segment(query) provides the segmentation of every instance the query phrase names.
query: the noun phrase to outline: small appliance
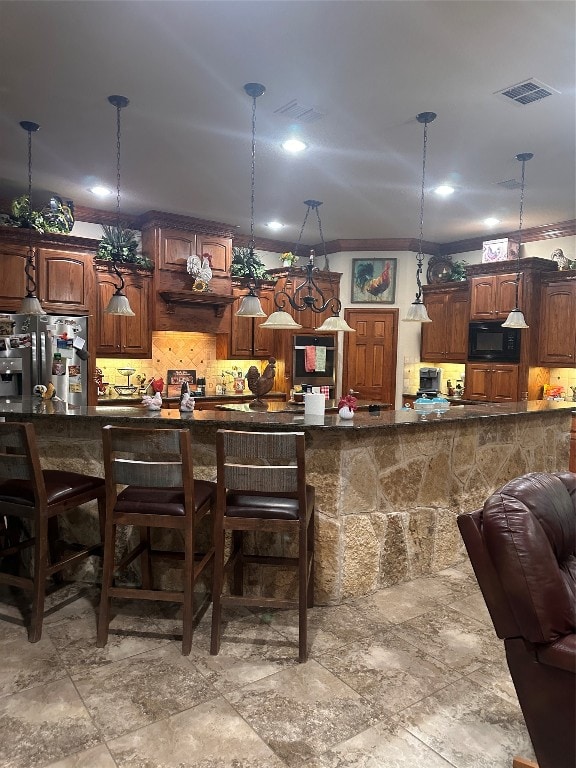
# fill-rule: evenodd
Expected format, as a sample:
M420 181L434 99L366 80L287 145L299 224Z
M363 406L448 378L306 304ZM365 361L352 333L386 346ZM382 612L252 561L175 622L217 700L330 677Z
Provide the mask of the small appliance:
M417 396L428 395L435 397L439 394L441 387L442 370L440 368L432 367L426 367L424 368L420 368L419 375L419 387L417 391Z
M483 321L479 322L470 322L469 330L468 361L494 361L510 363L518 363L520 359L520 343L521 337L519 328L503 327L502 322L490 321Z

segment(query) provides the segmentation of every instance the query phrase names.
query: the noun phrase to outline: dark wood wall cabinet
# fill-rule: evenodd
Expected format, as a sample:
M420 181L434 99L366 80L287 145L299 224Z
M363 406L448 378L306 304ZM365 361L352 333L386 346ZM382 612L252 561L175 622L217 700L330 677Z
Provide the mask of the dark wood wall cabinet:
M467 357L469 316L470 310L469 304L470 296L467 282L458 282L444 287L424 286L423 291L423 298L431 323L422 324L421 351L421 360L433 362L465 362Z
M512 274L499 274L471 277L470 282L470 320L484 320L505 321L510 311L516 307L515 297L516 289L516 273ZM523 306L523 275L520 275L519 288L519 304Z
M258 318L238 317L236 313L244 296L248 294L248 288L241 281L233 279L233 285L232 289L234 300L231 311L230 345L229 354L231 358L265 359L271 356L277 356L276 343L276 331L265 329L260 327L267 317ZM263 310L268 317L274 310L274 284L270 282L261 282L258 287L257 292Z
M515 402L519 400L518 390L520 366L511 364L481 363L467 363L466 368L465 399L481 401L500 402Z
M541 309L539 343L539 364L561 367L576 367L576 271L565 271L543 276L541 298Z
M106 314L105 309L118 284L118 278L108 262L95 262L97 312L96 313L96 355L106 357L119 357L150 358L152 349L152 332L150 307L151 301L152 273L129 265L121 265L120 270L125 283L124 290L135 317L125 317Z

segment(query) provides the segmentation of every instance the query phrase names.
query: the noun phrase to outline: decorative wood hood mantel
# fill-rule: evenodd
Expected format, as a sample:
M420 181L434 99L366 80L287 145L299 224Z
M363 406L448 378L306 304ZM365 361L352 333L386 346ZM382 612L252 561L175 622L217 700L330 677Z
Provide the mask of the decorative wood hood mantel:
M187 306L192 306L196 308L213 308L216 317L222 317L226 307L235 301L235 297L231 295L222 295L211 293L181 290L179 291L163 290L158 293L167 305L167 312L173 313L175 304Z

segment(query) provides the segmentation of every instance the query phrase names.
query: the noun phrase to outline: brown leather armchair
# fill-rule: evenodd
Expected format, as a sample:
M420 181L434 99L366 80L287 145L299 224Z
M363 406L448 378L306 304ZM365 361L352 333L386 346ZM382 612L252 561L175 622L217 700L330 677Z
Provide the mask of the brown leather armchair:
M458 525L498 637L504 640L507 661L527 727L540 768L576 768L576 474L569 472L531 473L513 480L489 497L482 509L458 516ZM533 765L516 758L514 766Z

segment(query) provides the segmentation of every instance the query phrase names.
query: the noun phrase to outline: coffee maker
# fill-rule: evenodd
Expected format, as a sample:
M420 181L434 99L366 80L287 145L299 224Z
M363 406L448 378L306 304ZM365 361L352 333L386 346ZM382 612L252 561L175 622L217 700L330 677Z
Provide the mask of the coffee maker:
M419 375L419 387L417 394L419 397L428 395L435 398L440 392L441 388L441 383L442 369L434 367L427 367L425 368L420 368Z

